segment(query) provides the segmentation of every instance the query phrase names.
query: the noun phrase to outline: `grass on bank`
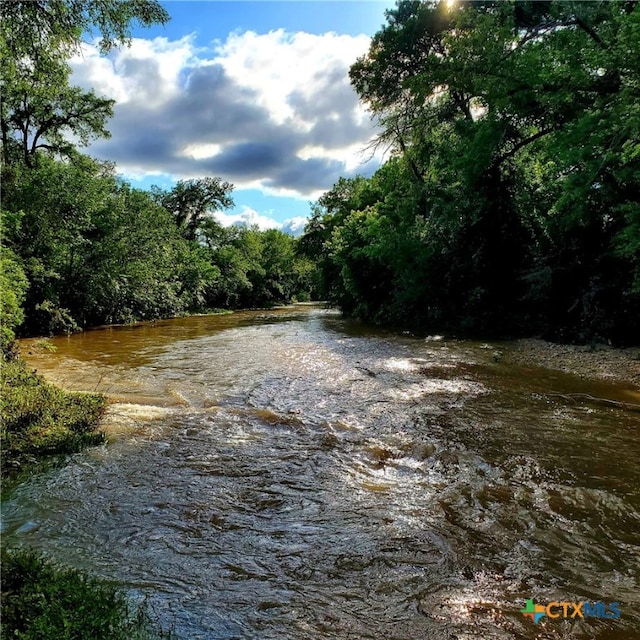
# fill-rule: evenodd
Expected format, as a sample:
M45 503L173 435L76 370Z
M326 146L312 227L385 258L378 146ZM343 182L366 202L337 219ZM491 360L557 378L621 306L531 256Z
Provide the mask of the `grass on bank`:
M122 589L77 570L61 567L31 551L19 550L6 551L4 547L0 558L1 568L0 640L147 640L172 637L155 629L145 608L131 605ZM0 357L0 404L2 481L19 481L19 471L31 471L34 465L50 459L57 454L73 453L87 446L104 442L104 434L96 430L106 405L106 398L99 394L69 393L49 384L17 358Z
M6 640L17 638L27 640L145 640L170 637L155 630L144 607L135 607L130 604L125 594L117 587L72 569L62 568L30 551L14 551L2 553L1 617L0 638Z
M2 423L0 435L2 479L15 474L27 463L32 463L46 456L76 452L87 446L104 442L106 436L96 429L105 409L106 399L103 395L66 392L45 381L41 376L30 370L22 360L0 358L0 416Z

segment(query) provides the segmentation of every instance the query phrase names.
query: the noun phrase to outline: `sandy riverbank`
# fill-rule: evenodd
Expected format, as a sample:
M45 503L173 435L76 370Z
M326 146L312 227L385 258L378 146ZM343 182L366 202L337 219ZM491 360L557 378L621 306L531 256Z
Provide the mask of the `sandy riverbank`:
M585 378L591 378L631 384L640 388L640 347L615 348L604 345L598 345L594 347L557 344L538 339L521 339L508 343L502 353L501 362L538 366L558 370Z

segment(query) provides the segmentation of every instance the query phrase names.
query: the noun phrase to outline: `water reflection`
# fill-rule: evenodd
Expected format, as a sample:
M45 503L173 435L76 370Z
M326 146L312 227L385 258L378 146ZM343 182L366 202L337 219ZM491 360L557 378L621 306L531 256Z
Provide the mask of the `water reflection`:
M7 544L39 547L56 558L128 584L133 593L148 595L159 616L185 638L583 638L639 638L640 523L638 414L621 406L590 402L584 395L619 400L627 389L545 371L493 363L490 352L475 343L422 339L367 329L322 309L302 308L183 319L130 329L113 328L54 340L58 353L32 355L37 368L75 388L108 390L120 402L111 407L108 426L116 441L73 457L69 466L42 475L19 487L2 507ZM548 620L535 626L518 612L527 600L621 600L623 617L618 621L567 622Z

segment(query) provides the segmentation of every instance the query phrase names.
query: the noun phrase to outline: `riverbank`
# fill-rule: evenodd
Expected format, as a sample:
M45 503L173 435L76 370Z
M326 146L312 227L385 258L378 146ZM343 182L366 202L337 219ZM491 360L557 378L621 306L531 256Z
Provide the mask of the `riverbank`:
M73 453L85 447L103 442L106 438L98 428L106 407L106 397L101 394L67 392L46 381L20 359L6 360L2 358L0 364L0 382L2 389L0 401L0 417L2 421L0 436L0 454L2 483L43 459L59 454Z
M529 365L557 370L586 379L598 379L606 381L631 384L640 388L640 347L617 348L606 345L584 346L551 343L540 339L520 339L508 343L502 353L501 361L510 364Z
M74 569L59 566L33 552L21 550L2 553L2 629L0 639L18 637L26 639L57 638L108 638L112 640L153 640L172 637L154 627L144 606L136 606L131 603L123 590L118 587Z
M152 624L145 607L133 605L121 588L77 570L58 565L35 553L24 549L7 550L3 548L0 562L2 573L1 638L104 638L128 640L148 640L167 637ZM2 358L0 362L0 377L2 392L0 400L1 436L1 471L2 489L6 490L59 454L71 453L105 440L105 434L97 429L106 407L105 395L67 392L47 382L20 359L6 360Z

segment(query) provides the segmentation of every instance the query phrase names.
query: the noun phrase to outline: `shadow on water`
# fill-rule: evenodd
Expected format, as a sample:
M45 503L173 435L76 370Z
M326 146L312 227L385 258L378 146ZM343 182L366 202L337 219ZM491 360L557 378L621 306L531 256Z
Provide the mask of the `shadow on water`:
M55 340L57 354L34 354L32 363L49 376L75 388L108 390L118 402L111 407L108 423L114 442L72 457L68 466L46 472L19 486L3 505L3 533L8 546L32 546L68 563L127 584L133 596L148 596L158 615L184 638L459 638L639 638L640 519L638 413L616 402L627 394L625 386L588 382L546 370L493 363L485 345L474 342L427 340L364 328L323 309L302 308L175 320L135 329L107 329ZM520 613L528 598L542 604L553 602L621 602L621 619L543 619L536 625Z

